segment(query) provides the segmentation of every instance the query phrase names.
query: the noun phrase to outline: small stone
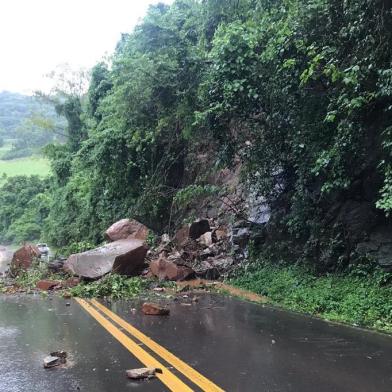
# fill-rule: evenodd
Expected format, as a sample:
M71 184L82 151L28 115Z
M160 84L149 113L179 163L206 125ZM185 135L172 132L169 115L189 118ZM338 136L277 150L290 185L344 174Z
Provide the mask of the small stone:
M212 245L213 244L212 233L210 230L199 237L198 242L202 245L206 247L208 247Z
M72 305L68 302L64 305L68 306Z
M146 315L169 315L170 311L168 308L166 308L154 303L144 303L142 306L142 312Z
M66 363L67 353L64 351L57 351L55 352L51 352L50 355L44 358L44 368L50 368L54 367L59 366Z
M44 358L44 368L51 368L57 366L58 366L62 363L60 363L60 358L56 356L48 356Z
M145 379L155 378L156 377L156 373L158 373L162 374L162 369L149 367L150 368L143 368L127 370L126 374L128 378L136 380Z
M164 290L164 288L162 287L157 287L153 288L153 291L158 292L163 292Z
M63 282L63 286L66 288L72 288L80 284L81 283L81 279L77 277L71 277Z

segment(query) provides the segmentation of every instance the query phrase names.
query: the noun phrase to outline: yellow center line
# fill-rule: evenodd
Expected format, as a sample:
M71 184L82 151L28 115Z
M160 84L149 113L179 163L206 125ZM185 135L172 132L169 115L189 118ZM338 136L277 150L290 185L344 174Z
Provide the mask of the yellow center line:
M137 329L104 306L95 300L91 300L91 303L95 306L133 336L171 365L184 375L191 381L198 386L204 391L213 392L223 392L225 391L205 377L183 361L170 352Z
M179 392L192 392L193 390L189 387L162 364L147 352L141 348L138 344L122 332L108 320L104 317L88 303L81 299L76 298L76 301L97 321L114 337L124 346L142 363L146 366L162 369L162 374L157 373L157 377L172 391Z

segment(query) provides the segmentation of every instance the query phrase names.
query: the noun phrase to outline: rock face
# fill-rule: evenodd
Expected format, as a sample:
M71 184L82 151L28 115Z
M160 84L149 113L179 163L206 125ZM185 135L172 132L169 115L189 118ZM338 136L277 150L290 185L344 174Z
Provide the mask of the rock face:
M29 244L25 244L19 249L14 253L11 264L11 270L14 272L21 269L25 270L31 267L31 265L34 259L40 257L40 253L37 247L33 245Z
M167 260L163 257L159 257L157 260L153 260L150 264L150 270L153 275L159 278L159 280L167 280L180 281L189 278L195 274L192 268L182 265L178 265L173 262Z
M112 271L124 275L134 275L138 273L143 264L148 249L141 239L122 239L92 250L81 253L71 255L64 264L64 270L78 276L94 279L98 278Z
M392 227L386 226L378 228L371 233L368 240L358 244L356 249L359 254L369 256L375 260L383 268L389 271L392 271Z
M149 230L146 226L139 222L135 220L125 219L121 219L115 223L106 230L105 235L109 241L115 241L130 238L138 239L144 241L147 239Z

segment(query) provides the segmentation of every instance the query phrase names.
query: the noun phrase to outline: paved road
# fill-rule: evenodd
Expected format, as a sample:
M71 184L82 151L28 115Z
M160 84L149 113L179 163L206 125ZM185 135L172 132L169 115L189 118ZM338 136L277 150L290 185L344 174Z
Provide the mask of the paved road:
M57 298L45 299L37 296L0 297L0 391L9 392L124 391L166 391L171 389L159 379L137 383L127 380L124 374L125 369L143 366L141 362L150 356L164 365L164 374L178 380L178 385L170 390L202 390L193 382L211 382L208 391L218 390L246 392L284 392L289 391L308 392L351 392L392 392L392 338L386 336L331 324L322 321L215 295L203 295L195 305L184 306L179 303L170 304L171 314L167 317L144 316L138 312L134 314L129 310L139 304L126 302L103 303L106 307L99 308L92 303L81 303L71 300L71 306L66 306L66 300ZM48 352L59 349L67 351L71 355L68 368L42 369L42 359ZM130 338L135 342L134 355L128 350ZM122 317L116 322L107 315ZM153 339L145 340L139 331ZM155 342L162 345L159 351ZM186 384L186 389L177 386ZM169 354L175 355L176 362Z

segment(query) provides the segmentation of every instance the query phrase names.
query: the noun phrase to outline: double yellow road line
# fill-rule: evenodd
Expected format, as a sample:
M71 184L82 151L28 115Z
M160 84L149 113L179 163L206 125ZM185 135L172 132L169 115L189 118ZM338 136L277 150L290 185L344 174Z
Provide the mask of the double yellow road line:
M163 373L156 375L171 391L180 392L189 392L194 390L166 367L160 360L164 361L186 377L190 381L197 386L203 391L214 392L223 392L223 390L183 361L114 313L104 306L95 300L90 300L76 299L77 302L100 324L115 338L134 355L137 359L147 367L153 367L162 369ZM139 345L140 343L151 350L151 354L145 350ZM119 329L116 324L129 334L129 336ZM155 357L161 358L159 360Z

